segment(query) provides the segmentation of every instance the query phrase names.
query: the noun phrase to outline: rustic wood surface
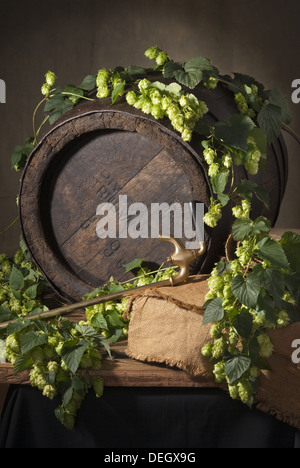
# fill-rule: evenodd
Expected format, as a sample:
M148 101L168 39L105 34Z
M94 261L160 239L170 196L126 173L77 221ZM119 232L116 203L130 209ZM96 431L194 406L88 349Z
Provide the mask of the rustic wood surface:
M159 266L171 253L171 247L151 237L151 231L147 238L128 239L100 239L95 231L100 217L95 214L100 203L112 203L119 213L119 195L126 195L128 204L138 202L146 205L150 216L152 203L177 203L182 209L184 204L197 199L208 205L211 194L204 171L192 152L178 139L153 122L134 116L114 111L104 113L99 111L92 115L88 114L68 121L63 126L55 128L37 149L24 174L20 196L21 222L25 240L40 269L49 281L63 297L79 300L85 292L105 283L110 276L122 280L124 273L124 265L138 256L146 259ZM148 224L150 230L150 218Z
M87 371L91 375L99 375L103 376L105 382L105 386L110 387L215 387L214 382L204 377L194 377L183 371L163 365L159 365L137 361L129 358L125 355L126 342L120 342L111 347L113 358L105 357L103 361L103 366L101 370ZM9 363L0 363L0 386L11 384L30 385L29 378L29 371L25 371L20 374L14 375L13 366Z

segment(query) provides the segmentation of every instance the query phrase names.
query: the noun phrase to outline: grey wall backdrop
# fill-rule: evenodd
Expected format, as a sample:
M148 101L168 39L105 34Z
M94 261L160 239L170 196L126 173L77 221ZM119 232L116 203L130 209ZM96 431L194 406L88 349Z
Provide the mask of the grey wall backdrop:
M40 89L45 74L49 69L55 72L62 86L68 83L79 84L85 75L96 73L99 68L107 67L135 65L148 66L149 62L143 55L145 50L152 45L158 45L176 60L182 61L201 55L211 58L222 73L240 72L254 76L268 88L280 88L288 98L293 116L292 128L300 135L300 104L292 104L292 81L300 78L299 56L300 48L299 22L300 14L300 0L113 0L81 0L32 0L22 1L0 0L0 78L6 81L6 104L0 104L0 233L17 216L16 197L19 186L19 175L10 168L10 159L14 146L24 144L25 139L32 134L32 113L41 96ZM286 193L277 225L284 228L300 228L299 203L300 147L289 135L285 137L289 153L290 174ZM18 246L20 231L16 223L13 228L0 238L0 250L12 254Z

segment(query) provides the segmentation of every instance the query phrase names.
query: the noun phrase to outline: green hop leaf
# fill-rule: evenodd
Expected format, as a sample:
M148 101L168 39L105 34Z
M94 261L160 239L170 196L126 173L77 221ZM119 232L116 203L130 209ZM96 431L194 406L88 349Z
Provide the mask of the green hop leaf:
M215 135L217 139L226 141L226 143L238 149L246 151L248 147L247 142L247 133L253 129L255 125L251 118L247 116L239 114L234 114L229 120L228 122L218 122L215 126Z
M251 199L254 193L258 199L263 202L268 209L270 202L269 194L265 188L252 181L248 180L242 180L237 187L237 192L239 196L246 199L251 200Z
M169 61L164 66L163 74L164 78L174 78L177 71L181 70L182 71L183 69L182 64L177 62Z
M257 120L260 127L265 133L267 137L269 143L276 139L279 135L283 124L282 119L281 109L279 106L269 103L265 103L258 115Z
M94 75L87 75L83 80L80 86L81 89L85 91L92 91L96 86L96 76Z
M239 274L233 278L231 283L232 291L235 296L239 301L239 302L247 307L251 308L255 308L257 301L261 288L261 284L259 276L253 272L248 275L246 279L240 274Z
M230 359L225 362L225 372L228 378L230 384L232 384L236 381L241 378L244 373L248 370L251 364L251 360L250 358L246 356L240 355L241 356L236 356Z
M78 368L83 355L89 345L87 342L83 341L82 340L81 344L77 344L72 346L66 346L62 351L62 357L66 365L70 371L74 374L75 374Z
M24 279L22 274L20 270L14 266L13 265L12 270L10 275L9 284L9 285L11 289L16 291L21 290L24 286Z
M289 263L286 256L285 252L283 248L279 243L272 239L267 237L261 240L257 245L257 249L256 253L261 259L269 261L273 265L275 265L281 268L289 269Z
M28 331L26 334L22 335L20 339L20 343L21 351L23 354L29 351L38 346L40 346L47 343L48 339L47 335L45 334L39 334L38 332L34 331Z
M204 325L211 322L219 321L223 319L224 315L223 301L222 298L217 298L210 301L207 305L203 306L205 307L205 313L203 319L203 325Z
M259 218L253 221L249 218L240 218L236 220L233 224L232 228L232 232L234 240L238 241L239 240L241 241L248 237L252 235L256 235L264 233L269 233L270 227L269 221L265 218Z
M140 268L141 268L142 264L144 260L144 259L137 258L131 262L125 265L125 269L126 273L135 269Z
M285 233L284 233L281 239L280 243L284 250L286 256L290 264L293 271L300 272L300 235L292 232L287 232Z

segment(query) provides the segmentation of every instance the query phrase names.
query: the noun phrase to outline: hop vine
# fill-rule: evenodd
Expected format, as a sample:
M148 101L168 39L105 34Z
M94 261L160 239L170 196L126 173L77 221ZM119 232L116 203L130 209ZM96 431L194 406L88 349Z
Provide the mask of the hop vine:
M273 355L274 348L267 331L274 329L280 329L300 319L297 310L299 306L299 285L296 284L290 289L292 279L295 275L299 276L300 266L297 261L296 274L292 267L293 263L291 244L300 254L300 236L292 233L286 233L280 241L275 241L270 235L270 226L268 220L262 217L253 222L248 216L249 203L243 217L238 216L233 226L234 237L238 244L236 251L236 258L232 260L222 260L215 266L208 281L209 291L206 297L204 323L212 323L210 334L212 341L203 346L202 354L213 362L213 372L216 383L227 385L230 396L235 399L239 399L251 407L253 404L257 387L257 381L263 371L269 369L268 358Z

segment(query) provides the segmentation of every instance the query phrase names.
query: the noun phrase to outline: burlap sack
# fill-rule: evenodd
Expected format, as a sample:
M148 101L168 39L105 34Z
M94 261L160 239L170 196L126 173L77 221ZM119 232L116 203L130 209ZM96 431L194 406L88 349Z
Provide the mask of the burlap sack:
M184 285L151 289L131 300L128 312L130 316L130 323L128 337L127 355L132 358L144 361L162 363L179 368L195 376L204 376L213 381L212 365L209 359L202 356L201 350L204 344L212 340L209 335L211 324L202 325L204 311L202 307L205 301L205 296L208 291L207 276L191 277ZM294 364L291 357L294 350L291 345L295 339L300 339L300 322L292 324L285 328L269 333L275 351L269 361L272 371L265 371L259 379L255 402L256 406L263 411L272 414L279 419L295 427L300 429L300 402L298 395L300 388L300 365ZM223 385L218 386L224 389Z
M202 346L209 340L210 325L202 326L203 316L203 311L201 307L205 301L205 296L208 292L207 275L202 277L192 278L184 285L173 287L166 287L149 290L131 301L131 316L128 339L127 355L138 360L162 363L179 368L197 376L202 376L208 373L208 363L203 357L201 351Z

